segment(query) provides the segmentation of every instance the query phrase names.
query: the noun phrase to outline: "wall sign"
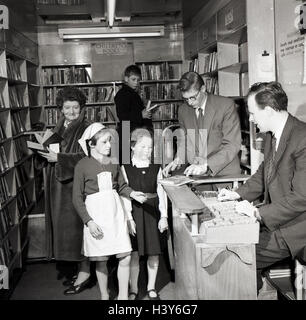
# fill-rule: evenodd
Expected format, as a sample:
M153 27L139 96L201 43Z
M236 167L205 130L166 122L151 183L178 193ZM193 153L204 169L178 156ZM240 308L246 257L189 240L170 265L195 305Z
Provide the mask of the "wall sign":
M93 44L96 54L107 55L124 55L128 53L128 43L124 42L104 42L100 43Z
M92 43L91 48L93 80L94 82L105 81L122 80L124 70L128 65L133 64L134 58L133 49L133 45L131 42L123 41L102 41L100 42Z

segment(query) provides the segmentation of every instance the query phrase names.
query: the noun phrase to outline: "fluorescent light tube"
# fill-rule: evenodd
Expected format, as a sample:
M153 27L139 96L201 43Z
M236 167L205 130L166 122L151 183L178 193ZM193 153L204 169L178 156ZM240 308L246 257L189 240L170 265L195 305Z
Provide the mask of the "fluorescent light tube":
M164 26L140 26L138 27L116 27L112 28L98 27L93 27L71 28L59 28L58 32L61 39L88 39L123 38L148 37L155 37L164 36Z
M109 38L125 38L144 37L156 37L161 36L161 32L151 32L149 33L118 33L98 34L73 34L63 35L63 39L90 39Z

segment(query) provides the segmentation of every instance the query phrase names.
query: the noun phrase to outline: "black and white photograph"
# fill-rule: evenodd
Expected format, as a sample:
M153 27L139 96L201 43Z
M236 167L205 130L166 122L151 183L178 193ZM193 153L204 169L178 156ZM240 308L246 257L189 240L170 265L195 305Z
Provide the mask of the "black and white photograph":
M199 319L204 313L206 303L230 301L283 302L306 299L306 0L4 0L0 1L0 299L10 304L14 301L100 301L102 316L118 319L122 316L137 318L165 316Z

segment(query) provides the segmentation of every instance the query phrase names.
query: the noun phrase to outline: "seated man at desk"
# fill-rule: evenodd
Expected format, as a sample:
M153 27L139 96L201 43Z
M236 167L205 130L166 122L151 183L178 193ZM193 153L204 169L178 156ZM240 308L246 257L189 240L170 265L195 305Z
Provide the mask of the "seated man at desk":
M257 125L261 132L267 133L264 150L264 160L255 174L242 186L235 191L221 190L218 197L220 201L229 200L245 200L237 204L236 210L247 215L256 217L261 223L259 242L256 246L257 280L257 291L262 287L262 281L261 274L264 269L290 256L294 257L306 245L306 124L291 115L287 112L288 102L287 96L280 84L276 82L254 84L251 88L248 95L248 107L251 120ZM260 197L264 195L264 205L258 209L249 203Z
M230 175L232 176L240 174L240 163L238 155L241 145L241 135L239 118L235 104L231 99L213 95L206 93L206 87L203 80L199 74L195 72L187 72L181 77L179 85L182 95L186 103L179 108L178 115L179 123L187 130L187 160L190 165L185 169L184 174L189 175L200 175L209 174L213 176L218 175ZM168 176L170 172L179 168L185 162L177 156L175 160L168 164L163 171L164 175Z

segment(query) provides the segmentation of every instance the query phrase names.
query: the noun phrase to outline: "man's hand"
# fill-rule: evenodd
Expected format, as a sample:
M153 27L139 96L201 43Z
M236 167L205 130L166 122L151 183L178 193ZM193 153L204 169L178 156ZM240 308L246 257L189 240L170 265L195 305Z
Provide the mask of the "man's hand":
M92 236L97 240L101 240L104 236L103 232L100 226L96 224L93 220L92 220L88 222L87 225Z
M158 223L158 228L160 232L161 233L162 233L166 230L168 229L168 219L166 217L162 217L162 219L161 217Z
M151 112L146 110L147 109L143 109L142 111L142 115L143 119L151 119L152 115L152 113Z
M130 197L137 201L138 202L142 204L147 201L147 199L146 195L142 192L136 191L132 191L130 195Z
M193 164L188 167L187 168L184 172L184 173L186 176L195 175L204 175L207 171L207 164Z
M226 189L221 189L221 190L218 194L218 198L217 196L218 201L232 201L237 200L241 197L240 196L237 192Z
M134 220L132 219L130 219L127 221L129 233L133 236L137 235L136 234L136 224Z
M237 203L235 208L238 213L244 214L250 217L255 217L255 214L257 210L255 206L254 206L249 202L246 200L242 201Z
M56 162L58 161L58 157L57 153L56 153L52 151L48 148L47 148L49 152L48 153L44 152L40 152L38 151L39 154L46 159L47 159L48 162Z
M176 158L165 167L162 172L164 177L169 177L169 173L175 170L180 169L180 168L182 164L180 160L178 159L180 158Z

